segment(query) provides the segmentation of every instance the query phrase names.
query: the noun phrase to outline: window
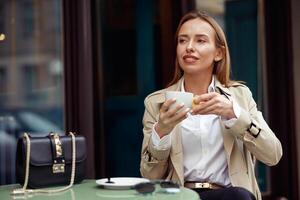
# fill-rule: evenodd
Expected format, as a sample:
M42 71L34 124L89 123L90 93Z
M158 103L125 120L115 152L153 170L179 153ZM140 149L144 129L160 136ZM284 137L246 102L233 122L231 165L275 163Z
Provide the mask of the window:
M61 8L61 0L44 0L40 1L32 0L21 0L15 1L5 0L1 0L0 7L0 35L5 23L7 29L5 41L0 41L0 184L7 184L15 182L14 166L15 162L14 157L17 139L25 131L33 135L37 133L43 133L47 134L51 131L63 131L64 127L64 95L62 55Z
M35 14L33 5L34 7L33 1L28 0L24 0L22 1L21 1L19 5L20 5L22 11L21 12L22 18L21 16L22 20L21 26L22 30L21 29L24 39L26 39L32 37L34 32L34 14Z

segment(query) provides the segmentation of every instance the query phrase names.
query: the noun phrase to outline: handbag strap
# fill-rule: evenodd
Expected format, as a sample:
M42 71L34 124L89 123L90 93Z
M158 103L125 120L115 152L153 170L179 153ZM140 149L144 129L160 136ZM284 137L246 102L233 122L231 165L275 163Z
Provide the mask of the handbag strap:
M69 135L71 135L72 141L72 160L71 177L69 185L65 187L56 189L27 189L28 182L29 176L30 171L29 171L30 151L30 139L28 134L26 133L24 133L24 139L25 137L27 143L26 154L26 164L25 175L25 179L23 187L18 189L14 189L11 194L12 195L23 195L36 193L40 193L49 194L61 192L65 191L69 189L73 186L75 177L76 157L76 144L75 137L74 133L70 132Z

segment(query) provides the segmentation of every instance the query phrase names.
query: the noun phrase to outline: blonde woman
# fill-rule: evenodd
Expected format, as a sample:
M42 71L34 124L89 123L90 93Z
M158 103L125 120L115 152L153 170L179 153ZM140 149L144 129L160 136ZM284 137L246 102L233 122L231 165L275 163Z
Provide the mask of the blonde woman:
M144 130L144 136L142 148L140 169L142 176L151 179L164 179L176 181L183 186L193 189L198 192L202 200L225 199L235 200L261 199L261 195L254 172L255 158L269 166L276 165L282 156L282 148L280 142L265 121L261 113L257 108L256 104L248 87L241 83L230 80L230 57L227 42L223 31L214 19L204 13L197 11L193 11L183 16L180 22L176 34L177 43L175 73L169 87L151 94L145 98L145 111L143 120ZM184 105L179 105L172 109L170 107L177 99L165 100L165 91L183 91L193 93L195 106L191 109L182 109Z

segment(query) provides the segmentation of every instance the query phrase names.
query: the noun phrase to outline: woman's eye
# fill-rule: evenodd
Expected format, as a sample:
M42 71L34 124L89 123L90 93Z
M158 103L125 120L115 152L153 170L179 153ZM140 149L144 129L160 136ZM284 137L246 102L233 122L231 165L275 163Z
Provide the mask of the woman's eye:
M177 42L181 43L181 44L186 42L186 40L184 39L179 39L179 41Z
M198 43L202 43L207 42L205 40L201 39L197 40Z

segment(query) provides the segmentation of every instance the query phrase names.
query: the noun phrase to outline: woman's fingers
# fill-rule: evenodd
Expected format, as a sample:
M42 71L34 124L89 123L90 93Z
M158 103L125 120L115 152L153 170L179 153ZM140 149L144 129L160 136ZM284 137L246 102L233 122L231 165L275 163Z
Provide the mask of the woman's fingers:
M176 114L176 116L174 116L173 121L174 119L174 124L178 124L179 123L183 120L187 118L189 111L190 113L190 108L186 108L186 109Z
M193 112L191 113L196 114L203 114L204 111L208 109L206 108L208 108L218 103L217 101L218 101L217 97L210 99L206 101L201 101L193 107Z
M165 101L161 107L160 112L167 112L169 108L172 104L176 102L176 99L174 98L170 99L167 99L169 100Z
M221 94L214 92L210 92L212 93L208 93L200 95L195 96L193 101L195 105L196 104L199 104L201 102L205 102L211 100L212 98L216 98L215 97L220 95Z
M220 107L216 104L212 104L210 105L204 106L197 111L197 114L203 114L201 115L210 114L214 114L219 115L220 113L218 108Z
M178 112L184 107L184 104L182 103L178 105L173 109L169 109L165 114L166 117L172 117L173 116Z
M194 106L192 114L201 114L203 115L208 114L214 114L227 117L226 116L232 111L232 102L227 99L223 96L217 93L213 93L212 95L208 95L212 93L207 93L209 94L199 95L196 102L200 102Z
M180 104L171 109L170 106L175 103L176 100L174 99L170 99L172 100L167 100L162 106L160 110L159 120L158 121L157 130L163 135L170 133L170 132L176 125L176 124L184 119L189 109L184 109L183 111L184 104Z

